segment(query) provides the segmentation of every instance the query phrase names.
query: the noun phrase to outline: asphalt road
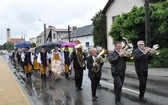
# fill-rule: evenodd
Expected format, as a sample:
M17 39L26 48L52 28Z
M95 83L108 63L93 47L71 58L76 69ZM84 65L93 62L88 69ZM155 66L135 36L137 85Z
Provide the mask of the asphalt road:
M11 67L11 71L14 72L17 78L23 88L28 95L30 99L33 103L31 104L38 105L115 105L115 99L113 91L113 79L112 77L109 69L103 69L101 84L102 86L98 88L97 93L98 97L99 97L96 102L92 102L91 91L91 86L90 81L87 75L87 70L84 71L83 86L82 85L83 90L81 91L76 91L75 84L75 82L72 75L69 80L66 80L63 75L60 80L56 81L51 77L47 78L46 82L41 80L40 76L38 75L33 74L32 79L30 80L25 79L25 74L21 71L16 71L11 64L10 62L9 65ZM148 102L147 103L143 103L139 102L138 97L139 92L138 91L138 86L139 82L137 79L137 75L131 72L127 72L126 75L124 85L122 92L122 98L121 102L125 105L168 105L168 84L168 78L149 75L146 94L145 95L148 100Z

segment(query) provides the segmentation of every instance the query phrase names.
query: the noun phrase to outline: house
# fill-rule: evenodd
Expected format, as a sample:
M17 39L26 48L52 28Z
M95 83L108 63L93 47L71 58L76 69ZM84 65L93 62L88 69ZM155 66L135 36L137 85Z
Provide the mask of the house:
M36 37L33 37L29 39L30 43L36 43L37 41L36 42Z
M111 27L114 22L116 18L116 16L123 14L121 13L126 13L130 11L134 6L144 6L145 0L109 0L105 6L103 10L103 12L106 16L107 24L106 22L107 26L107 49L109 50L113 50L114 48L113 43L113 39L112 39L110 35L109 37L109 33L111 29Z
M46 30L46 37L45 41L44 40L44 31L39 34L36 38L36 42L37 46L39 46L43 44L44 44L44 42L56 42L61 41L61 37L62 38L68 35L68 29L58 29L53 26L49 26ZM71 30L70 31L71 33Z
M88 50L89 48L94 46L93 37L93 33L92 35L93 31L93 25L86 25L88 26L84 26L76 29L70 33L70 39L71 41L75 40L79 40L84 46L84 50ZM69 39L67 35L66 37L62 38L63 41L69 41Z

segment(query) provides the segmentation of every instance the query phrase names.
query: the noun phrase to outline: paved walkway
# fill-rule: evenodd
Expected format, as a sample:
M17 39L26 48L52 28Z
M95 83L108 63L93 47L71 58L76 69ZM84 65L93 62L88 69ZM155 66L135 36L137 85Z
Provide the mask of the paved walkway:
M168 77L168 68L149 68L148 70L148 74L151 75L159 76ZM126 72L130 72L134 73L135 72L135 68L134 65L127 65ZM109 62L105 62L103 67L105 68L103 69L110 69L111 66Z
M0 105L30 105L30 101L29 103L28 99L20 86L16 80L16 78L15 78L13 73L11 72L9 67L2 56L0 56L0 63L1 61L0 66Z

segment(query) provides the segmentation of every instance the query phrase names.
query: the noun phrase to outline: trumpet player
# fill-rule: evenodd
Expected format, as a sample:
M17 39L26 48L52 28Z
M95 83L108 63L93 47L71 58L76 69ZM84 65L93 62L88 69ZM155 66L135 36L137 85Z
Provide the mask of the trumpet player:
M115 42L115 48L113 52L109 55L109 61L111 65L111 72L114 79L114 87L115 101L116 105L122 105L121 101L120 103L121 97L121 93L123 85L125 75L126 65L126 61L129 60L129 59L130 58L125 56L125 51L122 50L122 43L120 41L116 41L118 42Z
M99 97L96 96L97 85L99 84L97 84L99 81L99 76L100 70L99 70L96 72L92 71L93 68L97 66L98 67L100 68L97 69L101 69L101 67L98 66L103 66L103 62L102 61L98 62L96 62L97 50L96 48L92 48L90 51L90 55L87 59L87 65L88 71L89 69L88 75L91 81L91 85L92 97L92 101L97 101L95 100Z
M139 81L139 92L140 92L139 96L139 100L143 102L146 102L147 100L144 96L146 88L147 81L148 71L148 61L152 59L152 56L150 52L151 49L146 49L145 51L144 42L145 41L138 41L137 44L138 48L134 50L134 54L135 68Z

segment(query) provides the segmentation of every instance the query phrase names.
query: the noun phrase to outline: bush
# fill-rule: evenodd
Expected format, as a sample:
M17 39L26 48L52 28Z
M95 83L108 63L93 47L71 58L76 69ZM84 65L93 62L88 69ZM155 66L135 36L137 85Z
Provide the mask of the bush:
M153 60L151 62L151 67L165 68L168 68L168 48L164 48L160 50L160 54L158 55L154 55Z

